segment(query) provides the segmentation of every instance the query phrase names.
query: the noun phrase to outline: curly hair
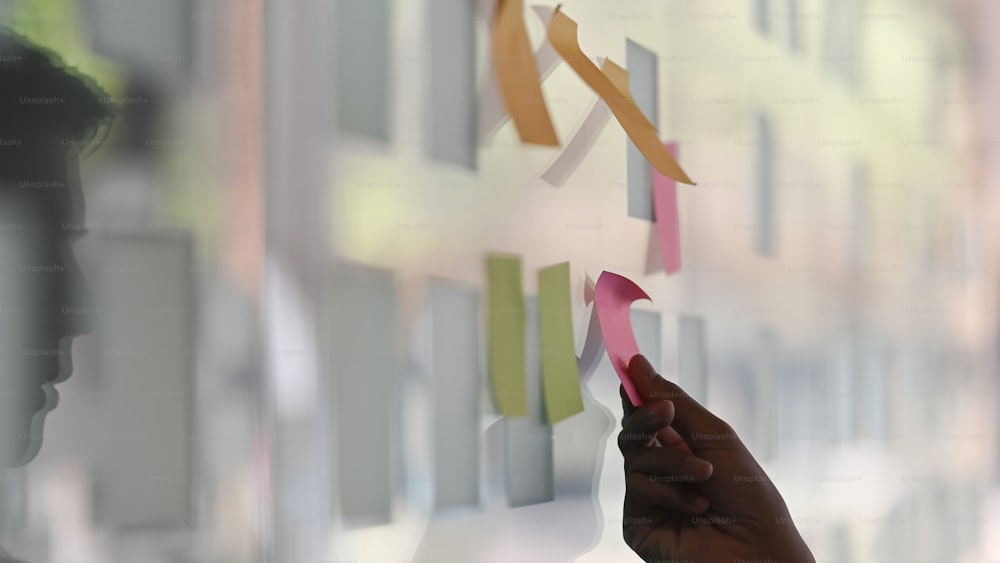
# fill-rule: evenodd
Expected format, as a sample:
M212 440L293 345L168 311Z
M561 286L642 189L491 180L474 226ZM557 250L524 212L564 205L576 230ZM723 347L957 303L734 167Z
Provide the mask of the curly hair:
M107 94L94 80L65 65L61 56L0 25L0 139L7 138L9 143L20 143L22 139L40 132L51 134L70 134L70 139L64 139L65 144L81 145L100 144L107 131L115 112Z

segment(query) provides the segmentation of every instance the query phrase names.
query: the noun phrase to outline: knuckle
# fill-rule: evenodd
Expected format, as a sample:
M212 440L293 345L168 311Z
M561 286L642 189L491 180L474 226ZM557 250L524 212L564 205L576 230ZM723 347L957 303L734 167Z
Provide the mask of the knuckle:
M625 479L627 495L630 491L634 495L643 484L643 482L647 477L638 473L633 472L626 475Z
M735 437L736 435L735 429L727 422L717 416L714 417L714 422L717 427L719 432L724 434L728 436Z

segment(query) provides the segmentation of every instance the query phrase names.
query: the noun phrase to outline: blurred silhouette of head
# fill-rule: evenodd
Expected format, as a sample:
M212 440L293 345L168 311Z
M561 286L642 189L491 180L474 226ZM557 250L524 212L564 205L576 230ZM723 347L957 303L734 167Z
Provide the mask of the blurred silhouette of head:
M16 467L30 462L40 450L44 417L59 401L53 385L68 378L72 371L71 340L84 331L86 317L94 311L85 299L85 288L71 245L84 233L83 202L79 176L79 157L100 142L112 115L107 96L89 79L64 66L59 57L0 26L0 467Z

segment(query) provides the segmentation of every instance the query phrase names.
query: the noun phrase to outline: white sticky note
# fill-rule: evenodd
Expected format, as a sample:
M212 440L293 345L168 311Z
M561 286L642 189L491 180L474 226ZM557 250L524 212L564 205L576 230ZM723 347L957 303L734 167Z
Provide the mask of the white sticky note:
M554 500L554 480L552 427L547 424L543 411L543 393L541 377L541 360L538 297L526 297L526 384L527 416L519 417L508 416L503 419L504 431L504 478L507 497L509 504L516 507Z
M426 36L429 47L427 64L429 68L425 83L429 91L429 109L427 117L427 150L430 158L472 169L476 169L479 140L477 134L478 113L476 83L476 71L475 0L427 0Z
M706 405L707 395L707 358L704 331L704 321L701 317L687 316L680 316L678 323L678 385L697 401Z
M140 234L101 235L98 244L100 272L93 285L97 288L99 314L96 328L99 407L93 510L96 523L115 528L169 529L190 527L194 514L192 491L195 389L194 382L194 353L197 339L191 239L182 234Z
M592 148L601 132L612 116L611 110L602 99L598 99L563 150L539 177L547 183L556 187L562 186L579 166Z
M626 45L626 65L629 75L629 87L631 95L637 106L655 127L659 128L658 93L658 57L655 53L629 39ZM654 221L652 182L652 166L630 139L627 139L627 171L628 213L630 217Z
M392 96L390 87L392 30L390 26L390 0L334 0L333 5L333 56L335 80L336 118L337 125L342 131L381 141L388 141L390 137L391 107Z
M434 506L436 510L467 506L478 506L480 501L480 399L483 377L480 354L480 296L478 291L445 281L434 281L429 290L432 339L430 365L433 384L433 460Z
M345 520L351 524L385 522L391 519L391 502L395 492L391 472L395 443L392 428L395 381L399 373L396 340L398 322L396 291L392 272L354 265L340 264L333 268L328 293L327 342L332 380L330 401L335 407L335 426L337 470L339 495L335 500Z

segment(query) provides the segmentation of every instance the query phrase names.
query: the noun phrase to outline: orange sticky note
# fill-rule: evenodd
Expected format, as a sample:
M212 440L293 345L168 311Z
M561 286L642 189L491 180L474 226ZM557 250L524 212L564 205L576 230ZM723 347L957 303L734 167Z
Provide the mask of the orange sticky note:
M492 35L492 45L493 63L502 97L522 142L548 146L558 146L559 142L542 93L540 77L523 18L523 0L498 0Z
M628 95L617 88L608 76L603 73L582 51L577 40L577 24L562 13L560 5L556 10L548 29L549 41L567 63L606 103L634 144L656 170L675 181L693 185L692 181L661 143L657 130L642 113Z

